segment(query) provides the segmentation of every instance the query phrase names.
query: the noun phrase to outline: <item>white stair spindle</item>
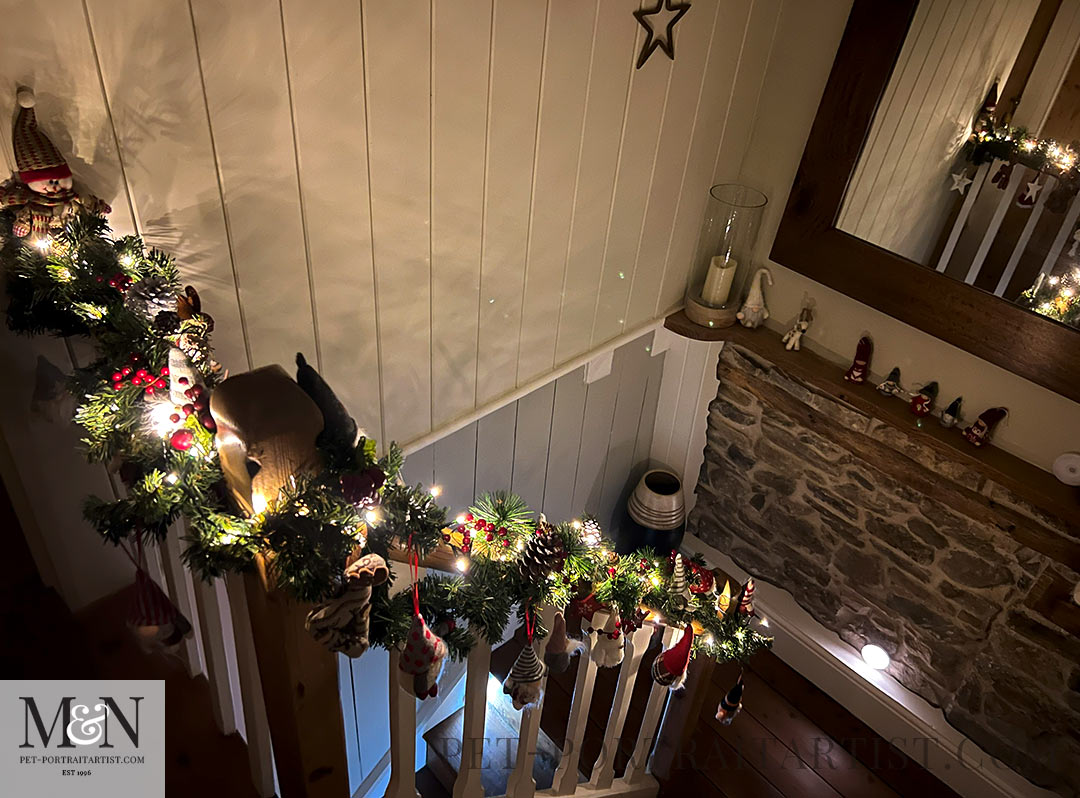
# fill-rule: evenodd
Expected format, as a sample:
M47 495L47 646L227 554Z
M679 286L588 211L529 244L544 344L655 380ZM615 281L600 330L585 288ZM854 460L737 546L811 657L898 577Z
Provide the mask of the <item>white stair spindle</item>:
M476 644L468 656L465 694L460 766L453 788L453 798L483 798L482 772L487 701L487 685L490 674L491 649L487 642L477 635Z
M653 682L632 758L627 765L622 781L628 786L636 786L646 780L648 762L662 712L669 692L668 688ZM679 630L671 625L664 629L661 639L663 651L671 646Z
M1039 194L1035 204L1030 212L1029 217L1002 273L994 292L998 296L1002 296L1010 283L1019 261L1026 249L1038 221L1041 216L1047 199L1058 182L1053 177L1049 177L1045 185Z
M628 710L641 660L653 632L653 626L645 625L626 639L626 651L620 670L619 679L604 735L602 747L592 770L592 775L588 785L592 789L609 790L614 780L614 765L616 752Z
M1080 195L1074 197L1060 227L1053 243L1048 252L1040 270L1041 274L1049 275L1052 271L1074 229L1080 216Z
M249 763L253 784L261 798L270 798L276 793L273 760L270 736L247 602L243 577L236 573L230 573L225 577L232 617L241 692L241 701L246 732L246 739Z
M181 644L181 654L190 677L194 677L204 672L200 642L199 628L191 575L183 566L180 551L180 538L185 532L178 526L174 526L169 531L160 547L162 562L170 596L177 608L192 625L194 631Z
M1000 198L981 241L974 255L965 278L966 284L973 284L977 278L1009 208L1021 187L1025 190L1030 177L1037 177L1037 173L1033 172L1025 167L1016 166L1010 178L1010 184L1002 193Z
M199 579L195 582L195 595L210 688L212 710L219 729L225 735L237 732L236 711L233 702L221 607L216 584Z
M535 795L536 787L532 774L543 704L543 692L540 701L533 707L522 710L522 714L515 767L509 777L507 785L507 798L531 798ZM539 613L545 628L550 630L554 615L553 608L542 608ZM537 656L542 659L546 650L547 638L536 642ZM542 691L546 690L547 675L544 675L541 685Z
M948 265L960 235L963 230L975 202L988 176L991 165L996 165L1002 162L995 161L984 163L979 167L962 204L938 261L936 268L937 272L944 272Z
M564 744L559 764L553 779L552 788L543 794L556 796L573 795L577 788L579 779L579 765L582 745L584 739L598 666L590 657L592 637L586 634L584 638L585 648L578 656L577 671ZM586 627L588 623L583 621L582 628Z
M400 652L396 648L390 650L389 661L389 703L390 737L390 759L391 775L383 798L421 798L416 786L415 770L416 766L416 699L412 694L401 688L398 678Z

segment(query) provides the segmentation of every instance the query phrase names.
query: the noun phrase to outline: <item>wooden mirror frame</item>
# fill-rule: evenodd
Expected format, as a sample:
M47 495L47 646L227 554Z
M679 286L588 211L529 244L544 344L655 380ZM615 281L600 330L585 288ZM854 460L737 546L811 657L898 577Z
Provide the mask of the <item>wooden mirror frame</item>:
M1080 401L1080 332L837 229L836 224L844 197L880 101L904 43L918 0L855 0L770 255L771 259L861 302L1074 401Z

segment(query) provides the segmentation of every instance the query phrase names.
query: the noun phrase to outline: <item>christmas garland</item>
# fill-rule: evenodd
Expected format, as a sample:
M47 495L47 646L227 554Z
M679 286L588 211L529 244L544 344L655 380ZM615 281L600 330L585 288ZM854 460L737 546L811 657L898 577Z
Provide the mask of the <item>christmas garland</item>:
M29 246L12 235L12 214L0 214L1 260L10 299L7 324L18 333L88 337L97 351L93 361L76 369L70 379L88 461L105 464L122 478L126 494L117 500L87 499L84 515L106 541L140 554L144 543L160 541L181 518L186 528L184 562L204 580L249 569L263 555L277 586L301 602L330 602L354 595L370 625L362 645L402 648L419 613L437 628L450 656L464 658L477 639L496 644L514 613L533 631L537 606L567 607L587 618L600 607L616 620L606 634L616 638L651 620L694 629L693 648L719 660L744 659L772 642L752 625L752 583L734 598L700 562L656 556L651 550L618 556L593 519L554 524L533 516L521 499L507 492L481 496L469 511L450 523L430 490L401 481L402 451L392 443L380 458L373 440L359 436L355 424L317 373L298 355L298 383L319 405L326 423L316 442L323 467L293 474L276 495L245 512L225 487L215 415L209 401L226 377L209 344L214 324L192 287L183 288L173 260L132 236L113 239L104 219L86 212L70 217L56 234ZM393 592L394 570L381 559L403 549L417 562L441 546L452 546L458 557L456 575L428 575L411 591Z

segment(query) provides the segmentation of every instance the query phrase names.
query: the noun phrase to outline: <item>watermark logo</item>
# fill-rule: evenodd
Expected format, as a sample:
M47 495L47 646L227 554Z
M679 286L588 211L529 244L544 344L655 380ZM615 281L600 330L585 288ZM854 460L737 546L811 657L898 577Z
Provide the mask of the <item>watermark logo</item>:
M64 794L76 791L87 798L128 794L152 797L164 795L164 685L162 681L8 681L0 683L0 778L13 794Z

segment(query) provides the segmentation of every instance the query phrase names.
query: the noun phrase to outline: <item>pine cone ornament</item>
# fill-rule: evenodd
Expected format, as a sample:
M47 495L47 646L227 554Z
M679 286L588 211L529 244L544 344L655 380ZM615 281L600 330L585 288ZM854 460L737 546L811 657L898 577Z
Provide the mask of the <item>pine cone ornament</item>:
M175 312L176 296L176 291L164 277L154 275L132 284L125 297L125 307L148 322L153 322L160 312Z
M535 534L528 538L519 563L519 574L524 582L537 582L546 579L549 574L561 570L567 555L562 539L551 526L541 519L541 525L537 529Z
M581 532L583 541L592 548L600 544L602 531L599 522L595 516L587 515L583 517L581 524Z

